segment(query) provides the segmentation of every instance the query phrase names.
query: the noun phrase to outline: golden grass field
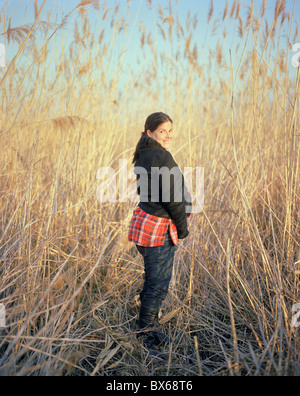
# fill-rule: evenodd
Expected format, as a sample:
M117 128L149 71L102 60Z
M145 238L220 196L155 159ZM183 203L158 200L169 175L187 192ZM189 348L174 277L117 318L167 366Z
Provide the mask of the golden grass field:
M119 8L84 0L58 26L39 19L45 2L39 8L35 1L35 24L11 28L8 20L1 18L1 42L18 44L18 53L0 73L1 103L0 140L0 302L6 308L6 327L0 330L0 375L157 376L300 375L299 330L292 323L294 305L300 303L299 282L300 261L299 234L299 70L291 66L290 47L283 48L279 36L286 31L286 43L294 44L299 37L294 13L287 10L285 1L268 2L275 8L273 24L266 22L266 1L258 10L250 0L245 17L242 13L244 5L235 0L233 7L226 7L219 22L212 1L208 19L209 33L219 36L217 48L205 62L197 49L194 34L197 21L191 16L185 25L181 25L174 11L155 7L150 0L148 4L157 15L159 35L155 38L142 23L137 46L141 66L139 71L126 74L125 83L122 59L130 30ZM98 168L110 166L117 170L119 159L128 159L129 165L146 118L153 111L167 111L174 120L175 137L171 152L181 167L205 167L205 211L193 216L190 225L190 236L181 243L176 253L174 274L169 295L164 304L161 320L165 332L177 337L178 341L166 350L167 362L153 361L134 335L138 309L136 298L143 284L143 262L135 247L127 241L127 232L135 202L99 203L96 198ZM103 23L111 18L112 36L108 37L100 30L97 35L89 30L88 10L99 13ZM239 43L234 56L224 52L227 27L235 24ZM71 46L63 46L58 35L68 34L74 16L76 20ZM158 49L158 40L169 49L162 54ZM166 104L164 108L155 108L156 103ZM55 66L54 79L50 71Z

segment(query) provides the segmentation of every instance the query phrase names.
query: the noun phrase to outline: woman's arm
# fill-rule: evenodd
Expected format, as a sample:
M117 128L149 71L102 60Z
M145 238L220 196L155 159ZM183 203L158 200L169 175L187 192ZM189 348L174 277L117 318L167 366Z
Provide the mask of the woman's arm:
M177 229L179 239L184 239L189 235L187 217L191 214L186 212L186 205L191 205L191 197L185 185L184 177L180 169L170 153L168 153L164 167L165 173L160 168L160 177L159 184L161 193L162 203L168 213L173 220Z

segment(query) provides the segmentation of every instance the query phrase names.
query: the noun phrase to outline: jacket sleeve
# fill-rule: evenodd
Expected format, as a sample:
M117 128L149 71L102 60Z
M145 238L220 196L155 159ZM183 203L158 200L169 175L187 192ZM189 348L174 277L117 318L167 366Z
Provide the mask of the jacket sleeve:
M169 154L164 168L165 170L165 174L160 168L160 179L159 184L161 192L160 200L162 200L162 204L174 222L177 229L179 239L185 239L189 234L187 219L189 215L186 211L186 205L191 204L186 202L187 197L189 200L190 195L185 185L184 177L180 169L174 160L170 153Z

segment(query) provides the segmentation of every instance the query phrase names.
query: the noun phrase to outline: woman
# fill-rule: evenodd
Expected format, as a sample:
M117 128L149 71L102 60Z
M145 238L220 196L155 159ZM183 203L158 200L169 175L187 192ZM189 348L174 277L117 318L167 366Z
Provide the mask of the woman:
M129 241L133 242L144 259L145 273L145 280L143 289L140 294L141 304L138 324L139 328L138 336L144 336L144 343L152 355L157 355L156 346L170 341L162 332L153 330L163 301L167 296L173 268L175 250L180 239L184 239L189 235L188 226L188 221L191 215L191 197L185 185L182 173L168 150L173 139L173 123L171 118L163 113L154 113L147 118L144 131L137 145L133 160L137 176L138 192L141 201L134 211L129 230Z

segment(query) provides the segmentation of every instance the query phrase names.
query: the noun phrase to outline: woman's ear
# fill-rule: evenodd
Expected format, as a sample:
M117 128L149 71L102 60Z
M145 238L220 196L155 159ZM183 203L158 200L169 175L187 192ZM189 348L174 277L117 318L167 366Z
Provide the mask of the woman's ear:
M151 132L150 130L147 130L147 136L150 137L151 137L151 134L150 136Z

